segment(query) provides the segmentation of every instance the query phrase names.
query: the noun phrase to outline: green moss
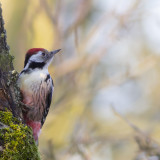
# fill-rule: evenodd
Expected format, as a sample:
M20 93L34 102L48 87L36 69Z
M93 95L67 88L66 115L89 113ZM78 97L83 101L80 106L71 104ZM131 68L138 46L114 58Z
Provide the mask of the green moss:
M5 34L3 33L1 33L1 38L4 38L5 36Z
M0 68L4 70L2 71L8 71L8 68L11 68L13 59L14 59L14 57L10 55L8 51L3 51L2 51L0 55ZM5 53L7 52L7 54Z
M4 146L2 151L0 151L0 159L5 160L40 160L39 153L38 155L38 150L33 138L31 129L29 128L14 117L13 116L11 112L6 112L0 111L0 122L6 125L5 127L1 128L0 129L0 145Z

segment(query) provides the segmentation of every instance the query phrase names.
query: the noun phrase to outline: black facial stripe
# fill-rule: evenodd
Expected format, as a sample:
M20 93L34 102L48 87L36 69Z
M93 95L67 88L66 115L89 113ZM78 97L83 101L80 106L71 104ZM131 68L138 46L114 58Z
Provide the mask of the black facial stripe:
M24 65L24 69L26 65L28 63L29 59L31 56L32 55L26 55Z
M32 69L36 69L37 68L42 69L45 65L47 63L43 62L32 62L30 63L28 68Z
M23 71L19 74L21 75L22 73L29 74L30 73L30 69L24 69L26 70L21 70Z

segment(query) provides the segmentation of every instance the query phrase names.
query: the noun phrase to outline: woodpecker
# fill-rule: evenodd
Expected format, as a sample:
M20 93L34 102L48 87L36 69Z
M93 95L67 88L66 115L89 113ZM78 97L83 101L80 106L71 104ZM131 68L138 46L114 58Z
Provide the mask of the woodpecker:
M23 114L24 120L26 124L27 125L32 128L33 134L33 136L37 145L38 145L38 138L42 127L44 123L49 110L52 98L52 94L54 89L54 86L53 81L48 71L48 67L54 57L54 55L60 51L60 49L56 50L50 52L45 49L41 48L33 48L27 51L25 58L24 67L19 76L18 83L18 84L22 94L22 102L26 107L27 105L27 109L23 110Z

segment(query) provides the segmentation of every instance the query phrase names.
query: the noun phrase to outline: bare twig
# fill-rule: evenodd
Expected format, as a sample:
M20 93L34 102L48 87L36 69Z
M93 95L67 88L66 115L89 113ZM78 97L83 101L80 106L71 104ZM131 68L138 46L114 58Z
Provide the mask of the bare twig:
M145 152L147 154L145 155L152 156L156 156L160 157L160 145L148 135L139 128L134 124L131 122L126 118L119 113L113 108L115 107L112 107L113 111L115 114L115 115L119 117L127 123L136 133L135 140L137 143L139 147L139 149L141 152Z
M55 160L56 160L56 158L54 152L54 146L51 140L49 140L48 143L49 155L50 159Z

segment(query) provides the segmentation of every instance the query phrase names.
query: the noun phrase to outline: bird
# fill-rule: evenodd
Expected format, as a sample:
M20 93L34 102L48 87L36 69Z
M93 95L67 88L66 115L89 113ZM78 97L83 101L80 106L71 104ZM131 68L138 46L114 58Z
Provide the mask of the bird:
M41 130L42 127L45 121L48 114L51 103L54 86L53 81L48 71L48 67L53 59L56 53L57 53L62 49L58 49L53 51L49 51L43 48L33 48L28 50L25 56L24 67L20 74L17 82L21 92L22 96L22 102L23 106L25 106L22 110L24 121L27 126L31 127L33 134L34 139L37 145L38 145L38 140Z

